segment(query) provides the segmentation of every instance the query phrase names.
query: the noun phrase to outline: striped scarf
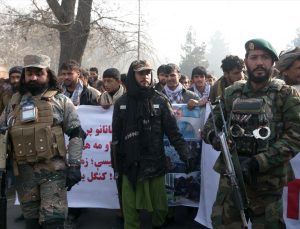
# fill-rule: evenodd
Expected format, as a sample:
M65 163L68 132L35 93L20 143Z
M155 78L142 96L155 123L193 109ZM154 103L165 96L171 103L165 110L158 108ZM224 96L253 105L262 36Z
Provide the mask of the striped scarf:
M202 94L196 87L194 83L192 87L193 87L194 91L200 98L200 99L204 98L208 98L210 93L210 85L207 83L206 82L204 91Z
M66 90L68 89L64 86L63 87L63 94L70 98L75 106L81 105L80 104L80 96L83 90L83 82L80 80L79 79L75 89L72 94Z
M176 89L173 92L171 89L170 90L166 84L164 87L164 89L167 96L171 104L178 104L182 103L183 99L182 92L183 88L182 84L179 83Z

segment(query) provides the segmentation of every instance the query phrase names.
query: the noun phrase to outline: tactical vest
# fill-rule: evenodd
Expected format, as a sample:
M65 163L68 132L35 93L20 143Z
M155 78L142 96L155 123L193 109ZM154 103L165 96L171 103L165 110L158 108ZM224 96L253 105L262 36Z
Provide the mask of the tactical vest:
M282 102L279 95L277 96L281 89L284 83L278 80L272 80L268 89L265 94L255 97L248 97L242 93L245 84L240 83L238 87L236 87L232 94L233 98L232 107L229 117L228 129L233 141L235 144L239 155L248 157L267 151L270 145L274 142L281 136L283 127L282 116L280 106L282 106Z
M37 120L30 122L21 122L20 117L21 107L20 103L21 97L20 95L13 97L12 102L14 108L13 110L14 122L9 132L13 147L13 156L17 163L27 162L30 163L40 162L51 159L56 156L65 157L66 151L63 131L61 126L53 126L53 110L50 101L53 96L58 92L56 91L48 91L41 96L33 96L33 102L37 109Z

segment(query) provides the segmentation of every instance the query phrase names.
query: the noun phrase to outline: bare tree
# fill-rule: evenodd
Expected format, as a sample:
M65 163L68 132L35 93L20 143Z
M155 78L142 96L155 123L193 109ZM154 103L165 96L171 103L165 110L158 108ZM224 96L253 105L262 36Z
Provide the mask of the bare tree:
M107 9L98 1L98 5L93 4L93 0L47 0L47 4L41 5L37 3L37 0L31 0L32 3L30 12L25 13L15 8L8 6L10 15L13 15L12 25L19 28L26 38L29 34L30 28L37 25L44 27L57 31L60 45L59 65L63 62L69 59L76 59L80 64L89 38L94 37L93 41L100 41L93 44L96 45L103 45L112 52L118 55L125 53L132 53L137 51L137 24L125 21L115 16L111 16L111 11ZM144 45L145 50L148 46Z

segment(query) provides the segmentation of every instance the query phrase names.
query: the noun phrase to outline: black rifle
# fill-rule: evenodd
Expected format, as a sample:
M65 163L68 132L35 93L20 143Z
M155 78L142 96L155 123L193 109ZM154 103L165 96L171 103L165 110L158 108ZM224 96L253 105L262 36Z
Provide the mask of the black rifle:
M0 229L6 229L7 227L7 207L6 188L6 168L7 148L7 139L8 133L7 129L2 129L1 127L0 134L0 178L1 184L0 188L1 193L0 200Z
M222 107L221 101L217 99L215 103L219 105L219 107L222 119L223 126L222 127L222 131L219 132L216 126L215 116L211 102L209 100L209 104L211 109L211 113L215 134L215 135L220 141L222 149L222 154L223 158L226 168L226 174L229 178L233 194L233 199L234 203L240 214L243 225L244 228L248 228L246 212L249 204L246 191L240 166L237 154L235 148L231 154L228 145L228 141L229 137L228 133L225 119Z

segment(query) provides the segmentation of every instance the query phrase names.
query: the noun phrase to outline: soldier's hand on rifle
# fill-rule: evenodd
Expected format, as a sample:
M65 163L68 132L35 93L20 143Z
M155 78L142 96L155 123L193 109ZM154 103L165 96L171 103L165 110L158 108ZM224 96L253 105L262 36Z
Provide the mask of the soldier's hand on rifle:
M70 191L72 187L80 181L81 181L81 175L80 166L69 166L67 169L66 179L66 183L67 191Z
M240 163L243 176L245 184L254 185L257 183L257 174L259 170L259 165L257 160L253 157L248 158L242 157L238 159L240 159Z
M209 141L213 148L217 151L221 151L221 144L220 139L216 136L214 131L212 131L209 135Z

